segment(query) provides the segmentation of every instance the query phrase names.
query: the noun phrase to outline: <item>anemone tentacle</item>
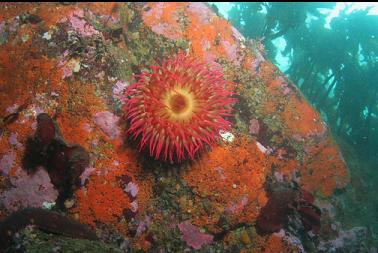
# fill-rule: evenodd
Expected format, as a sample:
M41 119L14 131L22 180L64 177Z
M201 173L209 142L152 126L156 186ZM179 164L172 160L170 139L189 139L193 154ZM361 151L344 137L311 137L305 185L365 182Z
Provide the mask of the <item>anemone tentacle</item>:
M130 125L127 131L134 139L139 139L139 151L148 148L150 155L156 159L181 161L189 158L192 159L208 145L214 145L219 136L219 130L229 130L232 124L223 117L232 116L231 107L235 100L231 98L232 92L226 88L230 83L223 78L223 73L217 70L212 70L205 64L181 52L173 58L168 59L160 64L152 66L149 71L144 71L136 76L139 80L128 87L125 94L128 98L124 109Z

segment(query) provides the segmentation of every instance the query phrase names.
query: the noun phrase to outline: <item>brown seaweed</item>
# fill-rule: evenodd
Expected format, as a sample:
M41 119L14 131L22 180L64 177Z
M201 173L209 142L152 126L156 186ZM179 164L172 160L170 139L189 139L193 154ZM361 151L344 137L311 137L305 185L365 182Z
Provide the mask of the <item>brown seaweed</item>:
M14 234L29 225L33 225L39 229L46 232L78 239L98 240L97 234L87 226L79 223L69 218L54 212L36 208L28 208L13 213L5 219L0 222L0 252L11 246L12 242L12 238Z
M37 129L35 135L27 140L23 161L23 167L30 172L34 172L38 166L43 166L49 174L52 183L59 192L57 203L58 207L63 208L63 204L66 199L71 197L75 188L79 186L79 178L83 171L89 164L90 158L88 152L82 147L78 145L68 145L61 134L58 125L48 114L42 113L37 116Z
M275 182L268 184L267 190L269 199L266 205L261 210L257 220L257 231L260 235L264 235L276 232L285 227L289 220L289 215L296 213L300 216L301 221L306 231L311 231L316 234L319 234L321 223L320 221L321 217L321 212L319 208L314 205L314 198L311 193L299 187L298 185L287 182Z

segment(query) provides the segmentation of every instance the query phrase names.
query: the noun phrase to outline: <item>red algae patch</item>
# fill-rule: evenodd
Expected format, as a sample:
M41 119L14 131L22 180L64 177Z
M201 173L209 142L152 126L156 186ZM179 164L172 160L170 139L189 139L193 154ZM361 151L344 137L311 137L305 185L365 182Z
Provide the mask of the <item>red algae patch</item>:
M151 27L151 28L155 33L163 35L171 39L178 39L182 37L183 33L181 26L179 22L179 12L188 6L188 3L171 3L158 2L154 3L148 3L149 10L144 13L142 17L144 22Z
M256 241L257 244L255 248L257 252L266 253L288 253L301 252L299 248L297 246L293 245L286 241L280 236L276 234L272 234L272 235L261 237L259 235Z
M207 199L215 206L213 217L219 217L219 215L224 213L232 218L235 223L246 222L250 223L254 221L258 215L260 206L264 206L267 200L263 186L267 172L265 156L258 150L254 142L242 138L234 141L230 146L220 146L216 147L209 153L205 155L188 170L183 177L191 188L202 198ZM213 218L197 217L193 222L200 225L213 225L218 220L210 220Z
M331 196L336 188L337 189L345 187L349 181L349 177L347 168L338 149L336 147L330 137L325 141L318 145L310 146L308 152L308 157L306 158L301 171L302 176L301 183L305 189L312 192L317 191L325 196Z
M282 117L285 125L290 129L291 135L296 136L296 135L300 138L305 138L311 136L323 136L327 130L325 125L319 114L314 110L304 98L298 98L295 96L291 96L289 101L284 110L282 114Z
M141 176L141 171L133 156L133 152L120 150L116 152L109 150L103 153L106 157L96 160L96 169L92 172L87 184L76 192L77 201L77 205L71 212L77 215L81 222L94 226L101 223L109 225L118 230L123 228L120 222L125 216L125 210L130 210L134 213L141 212L146 208L147 202L152 194L151 185L151 180L146 176L143 181L136 178ZM129 190L132 187L138 187L136 188ZM126 183L124 178L128 178ZM130 217L125 217L127 220Z
M85 223L94 226L96 221L108 224L116 224L121 219L124 208L130 206L130 202L127 196L120 187L116 185L112 182L105 179L104 177L95 175L91 177L86 189L79 190L77 193L77 197L79 204L79 208L76 209L80 220Z
M209 63L217 65L214 60L221 57L228 59L237 64L240 64L239 59L239 50L237 42L237 38L239 38L239 34L235 35L235 32L230 24L224 19L217 16L203 3L197 3L148 3L142 15L144 23L152 29L156 33L164 36L170 39L176 40L185 38L190 41L192 53L201 59Z
M205 234L200 232L198 227L195 226L186 221L179 224L178 227L183 235L183 239L184 239L188 246L190 246L195 249L200 249L203 245L211 243L213 240L213 236L211 235Z

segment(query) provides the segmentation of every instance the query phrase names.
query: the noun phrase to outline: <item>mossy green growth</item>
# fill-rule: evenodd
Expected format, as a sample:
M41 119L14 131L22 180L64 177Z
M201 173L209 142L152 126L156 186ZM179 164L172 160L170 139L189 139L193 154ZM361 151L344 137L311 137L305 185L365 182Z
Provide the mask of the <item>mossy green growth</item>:
M32 227L28 227L20 231L19 235L14 239L14 243L11 248L7 249L6 253L15 252L21 252L20 249L23 252L34 253L56 252L75 253L80 253L84 252L89 253L95 253L100 252L105 253L109 252L120 253L124 251L114 246L106 244L100 241L95 241L80 239L75 239L63 236L52 234L46 233L37 229L33 229Z

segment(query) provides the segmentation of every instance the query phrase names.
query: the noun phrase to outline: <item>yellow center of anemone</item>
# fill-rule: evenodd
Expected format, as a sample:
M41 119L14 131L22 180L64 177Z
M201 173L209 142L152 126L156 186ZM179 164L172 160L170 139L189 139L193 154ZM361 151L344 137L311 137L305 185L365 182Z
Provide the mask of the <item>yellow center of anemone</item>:
M186 88L181 87L177 86L173 89L168 91L163 97L163 102L166 106L165 115L170 119L174 121L186 121L190 120L194 111L195 107L195 100L193 94Z

